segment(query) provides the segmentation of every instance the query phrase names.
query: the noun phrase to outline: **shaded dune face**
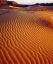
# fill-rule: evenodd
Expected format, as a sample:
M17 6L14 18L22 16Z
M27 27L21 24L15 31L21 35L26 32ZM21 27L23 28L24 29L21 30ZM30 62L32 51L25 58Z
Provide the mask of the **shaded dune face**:
M52 22L49 22L52 20L49 18L52 16L52 13L50 17L50 14L49 12L47 15L47 12L35 12L37 13L33 12L27 12L19 11L21 12L17 11L19 12L14 12L13 14L13 12L6 14L5 14L2 16L0 16L0 64L53 64L53 30ZM44 13L45 15L45 16L43 15ZM51 27L52 27L51 29L50 27Z

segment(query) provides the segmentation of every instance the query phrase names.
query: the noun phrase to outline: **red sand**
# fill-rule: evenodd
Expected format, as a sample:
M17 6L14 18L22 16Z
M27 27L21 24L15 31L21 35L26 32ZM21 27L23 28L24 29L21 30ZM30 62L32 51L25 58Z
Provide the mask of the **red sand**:
M44 11L30 12L31 11L26 12L28 11L16 11L18 12L5 13L7 14L0 15L0 64L53 64L53 21L52 23L53 19L50 17L53 17L53 13L48 13Z

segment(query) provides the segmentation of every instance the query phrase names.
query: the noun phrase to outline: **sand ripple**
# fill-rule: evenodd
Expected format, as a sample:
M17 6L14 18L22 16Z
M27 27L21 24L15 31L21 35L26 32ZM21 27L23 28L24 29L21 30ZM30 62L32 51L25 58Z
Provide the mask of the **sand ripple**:
M47 26L43 26L41 22L43 22L41 20L37 20L38 16L37 15L37 19L36 17L34 13L34 12L26 14L28 13L26 12L18 12L20 13L16 12L18 13L9 13L7 17L7 15L3 15L6 17L4 18L5 17L0 17L1 20L0 25L0 64L53 64L53 30L50 29L48 25L48 28ZM37 21L40 21L40 23L35 22Z

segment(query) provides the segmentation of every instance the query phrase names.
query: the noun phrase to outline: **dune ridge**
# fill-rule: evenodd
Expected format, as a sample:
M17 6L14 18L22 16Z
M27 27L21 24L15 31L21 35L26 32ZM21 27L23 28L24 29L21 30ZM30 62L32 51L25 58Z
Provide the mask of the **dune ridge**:
M46 27L43 23L43 26L40 19L39 21L39 18L43 19L47 19L45 20L50 21L48 20L48 16L49 14L49 20L52 15L53 17L53 14L50 16L49 12L48 15L46 12L32 12L28 13L28 12L19 11L17 12L12 12L8 14L6 14L2 16L0 16L0 63L3 64L53 64L53 28L52 30L53 26L51 29L49 25L47 26ZM39 15L42 14L40 13L45 14L45 16L43 15ZM53 25L53 22L49 22Z

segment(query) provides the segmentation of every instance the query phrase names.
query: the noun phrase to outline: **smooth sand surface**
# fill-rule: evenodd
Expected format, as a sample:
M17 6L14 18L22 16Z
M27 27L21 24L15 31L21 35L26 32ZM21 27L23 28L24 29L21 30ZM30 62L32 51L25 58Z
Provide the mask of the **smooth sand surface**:
M12 12L1 15L0 16L0 64L53 64L53 12L51 13L44 11L33 11L35 12L31 11L15 11L17 12Z

